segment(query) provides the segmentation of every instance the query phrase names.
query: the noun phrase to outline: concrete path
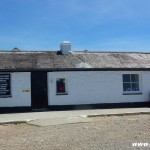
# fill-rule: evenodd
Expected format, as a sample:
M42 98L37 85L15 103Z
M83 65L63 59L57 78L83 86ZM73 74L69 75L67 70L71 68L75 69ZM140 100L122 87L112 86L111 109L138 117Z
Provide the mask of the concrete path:
M38 126L44 126L55 125L70 124L77 123L81 123L90 122L91 120L90 118L78 117L67 117L63 118L54 118L40 119L35 120L27 122L29 123L27 124L30 124Z
M89 122L90 120L91 119L86 117L89 116L102 116L107 115L105 116L112 115L123 115L142 114L150 114L150 108L146 107L142 108L130 108L112 109L100 109L84 110L80 110L62 111L52 111L38 112L20 113L2 114L0 114L0 124L8 123L25 122L36 125L41 126L55 125L62 124L72 123L83 122Z

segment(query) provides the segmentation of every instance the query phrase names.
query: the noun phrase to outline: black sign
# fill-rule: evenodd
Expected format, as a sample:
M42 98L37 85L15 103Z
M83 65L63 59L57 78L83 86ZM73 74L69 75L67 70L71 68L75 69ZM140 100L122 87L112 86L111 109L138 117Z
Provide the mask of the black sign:
M0 96L10 96L11 94L10 81L10 74L0 74Z

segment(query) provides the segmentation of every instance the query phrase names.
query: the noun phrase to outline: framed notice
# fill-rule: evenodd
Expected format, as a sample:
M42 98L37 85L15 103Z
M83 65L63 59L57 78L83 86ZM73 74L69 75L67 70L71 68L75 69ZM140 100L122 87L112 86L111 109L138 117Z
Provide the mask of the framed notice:
M11 95L11 77L10 73L0 73L0 97L10 97Z

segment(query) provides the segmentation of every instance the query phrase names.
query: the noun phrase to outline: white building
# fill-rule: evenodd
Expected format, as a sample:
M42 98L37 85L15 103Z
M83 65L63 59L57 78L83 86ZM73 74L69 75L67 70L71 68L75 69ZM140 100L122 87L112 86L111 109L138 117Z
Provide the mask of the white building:
M124 52L107 52L71 51L71 42L65 42L61 44L61 48L57 52L51 51L44 51L40 52L34 51L0 51L0 109L3 110L16 109L16 108L20 109L24 108L27 109L54 108L61 106L78 106L84 105L95 106L105 106L109 105L109 107L122 104L122 106L141 106L149 104L150 96L150 53Z

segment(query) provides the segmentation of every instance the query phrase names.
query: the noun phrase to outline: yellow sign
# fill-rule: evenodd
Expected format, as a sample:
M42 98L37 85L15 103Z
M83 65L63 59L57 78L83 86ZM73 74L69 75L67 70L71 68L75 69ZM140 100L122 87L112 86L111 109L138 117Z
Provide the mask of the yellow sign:
M23 90L23 92L30 92L30 90Z

